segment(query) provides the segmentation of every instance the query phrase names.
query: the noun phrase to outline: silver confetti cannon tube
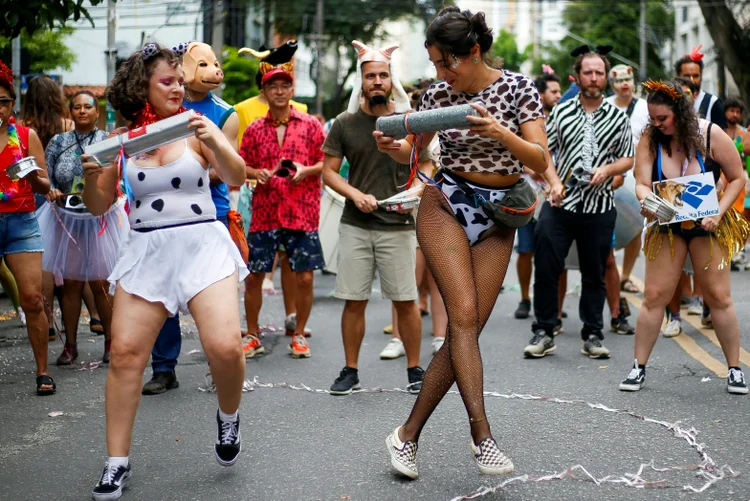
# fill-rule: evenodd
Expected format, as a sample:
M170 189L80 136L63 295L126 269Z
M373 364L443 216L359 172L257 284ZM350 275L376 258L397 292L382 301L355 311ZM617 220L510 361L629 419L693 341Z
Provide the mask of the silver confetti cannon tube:
M165 145L194 135L194 129L188 129L189 120L197 114L190 110L145 126L138 128L100 142L88 145L84 149L85 154L93 156L95 160L102 164L113 162L119 153L122 146L128 156L134 156L160 147Z
M375 130L383 132L387 137L402 138L412 133L433 132L450 129L467 129L473 124L467 120L466 116L479 116L478 112L468 104L400 115L395 115L377 118Z

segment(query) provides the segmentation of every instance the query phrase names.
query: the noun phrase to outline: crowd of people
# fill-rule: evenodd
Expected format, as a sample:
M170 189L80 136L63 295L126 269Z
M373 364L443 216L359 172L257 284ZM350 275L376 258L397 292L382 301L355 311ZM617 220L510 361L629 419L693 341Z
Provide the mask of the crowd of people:
M750 152L742 122L743 102L719 99L701 90L702 54L696 50L677 61L673 80L644 83L642 99L631 66L609 64L610 46L580 46L571 53L575 85L563 96L560 77L548 65L537 79L505 69L489 55L494 37L482 14L448 7L426 29L425 54L436 68L438 82L422 82L406 91L390 63L395 46L377 49L353 40L357 56L354 88L346 110L327 124L294 100L294 40L272 49L240 50L260 60L257 82L261 94L233 106L213 94L224 76L211 46L197 41L168 48L151 42L123 62L106 91L106 99L129 125L111 134L129 132L192 109L193 136L129 157L123 148L115 162L101 162L83 150L109 136L97 128L100 102L90 91L79 91L66 104L59 85L45 75L32 79L19 120L14 119L15 95L11 70L0 62L0 251L8 271L0 272L5 290L17 295L37 364L36 392L42 396L58 391L47 369L48 343L57 337L53 300L60 302L64 348L55 363L68 366L78 359L77 334L83 300L91 316L90 329L105 336L103 363L109 363L105 397L108 459L93 493L96 500L118 499L131 472L129 454L139 395L160 394L179 386L175 369L181 348L180 313L190 313L196 323L218 396L216 458L223 467L235 464L241 451L239 410L246 360L265 353L258 319L271 275L280 266L289 354L293 359L310 358L314 271L327 267L319 230L323 185L345 199L338 231L335 296L344 301L341 322L344 364L329 390L331 395L348 395L360 388L359 355L366 329L365 314L377 272L383 297L393 304L392 338L380 356L385 359L406 358L406 389L418 395L408 419L385 439L391 464L401 475L418 478L416 457L421 430L453 383L457 384L469 419L472 452L480 472L496 476L515 468L492 436L484 405L482 360L478 339L498 300L515 245L521 298L514 317L532 318L532 337L522 354L535 360L554 353L563 325L568 268L581 270L581 353L591 359L606 359L604 305L610 310L609 332L634 336L634 365L618 388L630 392L643 388L648 359L660 332L669 338L681 334L681 305L715 328L728 365L727 390L738 395L749 392L739 361L739 325L731 298L730 271L744 265L750 195L746 197ZM712 180L719 202L714 216L659 225L659 215L644 205L655 187L690 175ZM377 118L462 105L472 105L471 128L439 130L395 139L375 130ZM432 359L426 371L419 365L423 315L432 313ZM419 194L419 209L386 210L382 202L406 191ZM630 276L642 247L645 253L645 288L639 291ZM19 179L7 169L30 156L39 168ZM645 298L633 327L625 294L639 293ZM619 226L618 214L629 207L644 217L633 227ZM243 280L246 330L242 331L236 294ZM615 259L614 248L625 249L621 273ZM153 377L141 385L150 358Z

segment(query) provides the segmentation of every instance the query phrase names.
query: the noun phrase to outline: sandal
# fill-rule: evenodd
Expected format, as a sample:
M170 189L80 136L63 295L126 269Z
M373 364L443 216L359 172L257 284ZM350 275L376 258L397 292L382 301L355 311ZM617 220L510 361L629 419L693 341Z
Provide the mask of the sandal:
M56 385L52 377L48 375L41 375L36 377L36 392L38 396L50 395L56 393ZM42 386L51 386L51 388L42 388Z
M632 293L636 293L640 292L638 288L634 285L632 281L628 278L629 279L622 280L621 283L621 291L624 292Z
M91 318L89 326L92 333L95 333L100 335L104 334L104 330L103 325L100 319L92 318Z

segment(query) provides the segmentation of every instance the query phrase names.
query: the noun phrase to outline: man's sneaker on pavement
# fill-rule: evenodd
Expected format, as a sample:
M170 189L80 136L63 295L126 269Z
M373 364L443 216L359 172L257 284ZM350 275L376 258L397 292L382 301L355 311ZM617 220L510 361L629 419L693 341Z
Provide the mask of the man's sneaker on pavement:
M682 331L680 318L676 318L669 314L667 323L662 330L662 335L667 338L675 337L679 335Z
M539 329L535 331L529 344L524 348L524 356L527 358L531 357L536 358L540 358L555 351L556 349L554 338L546 334L544 330Z
M516 310L515 311L514 315L516 319L526 319L529 317L531 306L530 300L521 300Z
M179 382L177 381L175 371L169 372L154 372L150 381L145 384L142 389L142 395L155 395L165 393L167 390L179 388Z
M553 336L556 336L564 332L563 324L562 319L558 319L555 326L553 330Z
M402 356L405 356L405 349L403 343L400 339L392 337L380 354L380 359L396 359Z
M471 448L474 455L475 461L481 473L487 475L500 475L509 473L514 471L514 466L511 460L501 452L493 438L489 437L480 442L477 446L471 441Z
M445 339L444 337L434 337L431 344L432 354L435 355L442 347L444 343Z
M611 326L610 330L615 333L619 334L628 335L633 335L635 331L635 328L629 324L626 317L622 311L621 311L617 318L611 318Z
M292 338L292 342L288 346L288 350L292 358L311 358L311 352L308 343L302 335L296 335Z
M241 451L240 417L238 413L235 421L223 421L220 417L218 409L217 412L218 438L215 447L215 454L217 462L222 466L228 467L235 464Z
M126 480L130 477L131 471L130 465L124 466L119 466L110 468L108 463L107 463L98 482L93 490L93 498L97 501L110 501L119 499L122 495L122 491L125 485Z
M727 378L727 391L732 394L748 394L748 388L743 371L740 369L734 368L730 368Z
M243 339L247 340L243 346L243 353L246 359L253 358L255 355L265 353L265 350L260 341L257 335L250 334Z
M423 382L424 376L424 370L420 366L416 366L411 368L407 368L407 374L409 383L407 387L409 393L414 394L418 394L421 390Z
M361 389L358 377L358 370L345 366L341 371L339 375L334 382L329 391L331 395L347 395L351 394L353 390L357 390Z
M622 391L638 391L645 385L645 368L639 368L638 363L636 358L633 367L626 378L620 383L619 388Z
M610 354L609 350L601 344L601 339L595 334L591 334L588 338L584 343L581 353L588 356L593 359L598 359L609 358Z
M401 474L411 479L417 479L418 473L416 462L416 455L418 447L416 442L412 441L402 442L399 438L398 434L400 427L397 427L386 439L386 446L389 454L392 467Z
M694 296L689 298L688 303L688 307L687 309L688 315L701 315L703 311L703 304L701 298L696 296Z

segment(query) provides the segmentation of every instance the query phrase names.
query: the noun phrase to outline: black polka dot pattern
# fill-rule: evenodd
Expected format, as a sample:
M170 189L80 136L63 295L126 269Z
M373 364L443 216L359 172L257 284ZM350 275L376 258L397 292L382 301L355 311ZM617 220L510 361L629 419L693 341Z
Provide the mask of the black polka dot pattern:
M200 178L198 182L198 187L203 187L204 183L204 182L203 178Z
M202 214L202 210L199 205L195 204L193 204L192 203L191 208L197 215L201 215Z
M181 179L178 177L176 177L171 180L171 182L172 186L176 189L179 189L181 183Z
M154 200L151 204L151 207L158 212L162 211L164 207L164 201L161 199L156 199L158 200Z
M139 172L137 176L138 180L141 181L141 182L145 180L145 173L143 172Z
M136 219L136 224L140 224L141 223L141 219Z
M141 204L141 201L140 200L136 200L135 205L136 209L140 208Z

